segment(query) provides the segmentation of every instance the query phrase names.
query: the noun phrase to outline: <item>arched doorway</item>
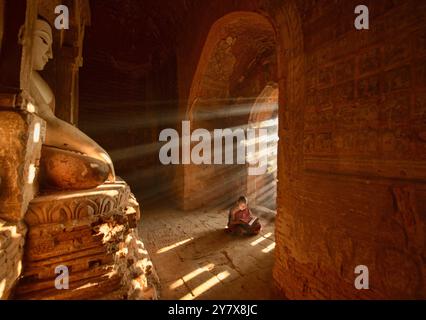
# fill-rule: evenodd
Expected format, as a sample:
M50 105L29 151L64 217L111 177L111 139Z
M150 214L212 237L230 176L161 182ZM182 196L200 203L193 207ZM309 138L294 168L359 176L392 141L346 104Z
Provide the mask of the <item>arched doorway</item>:
M247 155L256 159L266 157L267 162L266 165L266 172L261 175L252 175L248 174L247 179L247 194L252 207L254 207L259 211L268 213L272 213L276 211L277 186L277 171L278 139L278 96L279 92L277 83L272 82L266 85L266 86L256 100L251 110L248 125L253 130L265 129L267 133L266 150L255 150L254 155Z
M211 28L204 46L191 87L186 118L191 122L191 130L202 128L212 132L216 129L241 129L247 131L250 121L256 121L255 117L266 116L261 111L258 116L253 114L253 107L268 84L277 82L277 64L275 36L275 32L269 20L258 13L248 12L233 12L216 21ZM187 210L210 207L226 207L236 200L240 196L251 191L247 189L248 178L246 165L237 164L238 139L234 136L234 145L233 164L203 164L199 165L189 164L185 165L183 169L184 184L183 189L183 209ZM224 141L219 145L215 145L211 148L224 148Z

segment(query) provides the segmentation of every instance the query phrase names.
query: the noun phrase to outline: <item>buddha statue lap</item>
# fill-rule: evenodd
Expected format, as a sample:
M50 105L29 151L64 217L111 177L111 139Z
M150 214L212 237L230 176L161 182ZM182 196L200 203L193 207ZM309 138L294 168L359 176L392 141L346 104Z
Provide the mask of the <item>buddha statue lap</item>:
M30 89L31 96L35 99L36 114L46 122L46 136L40 161L41 185L45 188L63 190L77 190L94 188L108 180L114 183L115 177L113 163L106 151L89 137L77 128L55 116L55 100L52 90L38 72L43 70L48 61L53 58L52 49L53 36L50 24L42 19L37 19L35 26L33 37L32 63L33 69L31 74Z

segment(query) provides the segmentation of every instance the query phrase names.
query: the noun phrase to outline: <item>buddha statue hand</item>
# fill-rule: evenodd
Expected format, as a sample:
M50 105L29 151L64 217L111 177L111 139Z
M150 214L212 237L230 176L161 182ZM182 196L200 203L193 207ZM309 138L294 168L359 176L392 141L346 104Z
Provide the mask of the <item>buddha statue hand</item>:
M102 151L100 154L100 157L104 159L109 169L109 171L108 180L111 182L115 182L116 180L115 171L113 163L110 157L106 151Z

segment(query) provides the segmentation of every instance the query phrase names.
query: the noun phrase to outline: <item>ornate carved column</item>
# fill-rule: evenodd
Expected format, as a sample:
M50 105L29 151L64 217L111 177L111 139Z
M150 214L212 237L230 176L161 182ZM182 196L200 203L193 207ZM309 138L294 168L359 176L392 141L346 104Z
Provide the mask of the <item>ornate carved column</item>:
M70 30L62 31L63 35L63 40L59 59L61 62L58 66L57 73L57 77L63 81L57 92L61 102L56 111L58 117L75 125L78 125L79 91L79 68L83 66L83 55L82 57L85 27L90 25L90 9L88 0L78 0L68 4L71 11L75 12L74 16L70 16Z

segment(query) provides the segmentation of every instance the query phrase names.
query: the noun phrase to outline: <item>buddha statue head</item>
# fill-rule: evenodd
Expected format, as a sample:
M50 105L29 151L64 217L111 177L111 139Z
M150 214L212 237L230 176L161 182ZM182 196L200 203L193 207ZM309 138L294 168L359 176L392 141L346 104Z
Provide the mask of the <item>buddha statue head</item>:
M53 38L52 35L52 29L48 22L41 19L37 19L35 24L33 36L33 41L32 60L33 70L38 71L43 70L48 61L53 58L52 47Z

